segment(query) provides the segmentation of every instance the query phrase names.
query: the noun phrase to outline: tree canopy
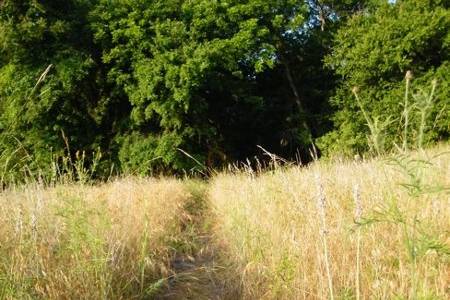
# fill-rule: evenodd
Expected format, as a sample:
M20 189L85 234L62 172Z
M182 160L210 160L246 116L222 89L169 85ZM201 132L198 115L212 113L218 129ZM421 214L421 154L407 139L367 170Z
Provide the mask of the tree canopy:
M73 156L79 151L104 153L100 171L107 172L113 165L120 170L145 174L152 172L176 173L193 170L200 165L212 167L261 155L258 145L283 157L307 159L310 147L316 143L324 152L365 150L367 128L351 93L352 87L358 86L368 110L382 118L399 115L404 73L412 69L417 87L425 88L434 77L438 80L437 101L429 117L437 120L426 136L427 141L448 138L450 117L445 109L449 94L449 14L447 1L418 0L404 1L310 0L306 1L290 0L72 0L56 1L34 0L5 0L0 3L0 141L1 159L6 168L12 168L28 157L33 157L33 168L47 173L56 157ZM391 137L400 129L392 128Z
M363 151L367 149L365 134L368 129L361 110L352 94L352 88L357 87L360 92L362 104L380 123L389 120L386 124L387 137L400 145L401 129L393 119L402 117L405 88L405 76L408 71L412 72L413 95L419 110L424 104L420 94L429 94L433 79L437 81L434 103L429 113L433 123L427 131L427 140L448 139L450 120L450 90L449 86L450 80L450 14L448 1L430 0L413 0L403 1L399 0L394 3L384 2L368 12L355 14L336 34L332 52L326 58L326 64L342 77L331 100L336 112L334 119L337 129L323 139L325 148L335 152L338 148L348 151ZM417 132L410 131L410 135L417 135ZM420 121L416 114L414 122Z

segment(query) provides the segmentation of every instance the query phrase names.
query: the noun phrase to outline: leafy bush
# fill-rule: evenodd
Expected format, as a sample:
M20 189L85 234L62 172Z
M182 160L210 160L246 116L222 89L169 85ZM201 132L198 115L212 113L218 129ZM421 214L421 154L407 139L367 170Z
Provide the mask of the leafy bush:
M34 172L47 172L54 155L60 156L74 155L77 150L93 151L103 144L108 135L104 133L110 126L105 124L106 119L109 123L111 116L106 116L109 104L102 101L101 70L98 65L98 60L86 19L87 13L92 7L92 2L75 0L59 2L49 1L8 1L2 1L0 13L0 30L3 34L0 38L0 124L0 150L3 158L14 158L18 162L28 158L27 166ZM66 141L75 148L67 153ZM2 159L2 167L6 164Z
M449 59L450 47L449 41L450 15L447 1L412 0L381 4L376 8L354 15L337 33L332 54L326 58L327 65L336 71L343 78L332 101L336 109L334 119L337 129L323 138L320 142L326 150L347 152L368 150L365 138L368 128L360 106L352 94L352 89L358 86L361 102L368 114L382 122L387 120L404 117L405 74L409 69L413 75L410 93L416 95L421 93L429 94L430 83L433 79L438 80L434 103L427 117L431 120L432 127L426 130L424 140L429 142L448 138L450 131L449 99L450 65ZM386 127L386 144L393 146L395 144L402 145L405 138L401 133L404 129L399 125L405 122L397 122ZM411 125L420 122L420 114L412 115ZM406 139L415 139L418 133L410 130ZM420 107L421 103L415 102Z

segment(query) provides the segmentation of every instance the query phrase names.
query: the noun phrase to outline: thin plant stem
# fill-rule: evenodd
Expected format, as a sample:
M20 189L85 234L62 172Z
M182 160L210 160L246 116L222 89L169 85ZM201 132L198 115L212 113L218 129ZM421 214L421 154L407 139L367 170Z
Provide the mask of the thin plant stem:
M419 149L423 149L423 139L425 128L428 110L429 106L430 107L433 100L434 95L437 84L437 80L433 80L432 83L432 88L429 96L425 105L426 106L421 109L421 120L420 124L419 133L418 143Z
M329 260L328 248L326 234L323 234L322 238L323 240L324 253L325 259L325 263L327 274L328 282L330 297L331 300L334 300L333 285L332 281L331 268Z
M372 130L373 126L372 120L371 119L367 113L359 97L358 92L358 88L356 87L354 87L352 91L356 99L357 103L361 110L363 114L370 129Z
M361 264L360 260L361 246L361 230L359 226L357 228L357 238L356 261L356 273L355 277L356 293L356 300L357 300L361 299L360 292L360 274ZM353 193L355 205L355 222L358 223L361 221L362 213L362 207L360 194L359 189L359 185L354 186L354 193Z
M324 256L325 268L326 268L330 300L334 300L333 285L332 279L331 264L329 260L329 253L327 240L327 236L326 213L326 200L324 190L322 185L318 174L316 174L316 179L318 190L317 204L320 217L321 221L321 228L320 233L323 245Z
M403 147L403 151L407 151L408 150L408 146L407 142L408 138L409 115L409 105L408 100L409 96L410 82L412 78L412 72L408 70L405 76L406 82L405 90L404 103L404 126Z
M368 146L375 147L375 151L377 155L381 155L381 149L379 142L379 132L377 129L376 125L377 123L373 121L366 111L362 103L358 94L359 89L357 88L359 87L353 87L352 91L356 99L357 103L361 110L368 126L370 130L370 134L369 143L373 144Z
M356 288L356 300L360 300L361 299L360 290L360 274L361 264L360 260L361 244L361 232L359 227L357 230L357 239L356 266L356 276L355 280Z

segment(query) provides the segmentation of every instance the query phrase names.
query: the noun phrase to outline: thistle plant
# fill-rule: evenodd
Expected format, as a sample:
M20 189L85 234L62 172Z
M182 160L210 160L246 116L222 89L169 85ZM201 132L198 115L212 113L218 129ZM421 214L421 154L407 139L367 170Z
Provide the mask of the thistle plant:
M400 118L395 118L389 116L383 120L380 116L369 113L361 100L359 93L359 88L355 86L352 90L354 96L357 104L363 115L370 132L367 137L369 148L377 155L384 154L386 149L395 147L398 151L403 153L410 150L411 145L415 145L418 149L422 149L424 144L424 137L429 125L430 117L432 109L435 104L435 97L437 85L437 79L432 80L430 93L422 89L418 89L412 92L411 83L413 76L412 71L407 71L405 77L405 91L403 103L400 104L403 108ZM387 129L394 123L398 122L398 126L403 132L400 138L402 142L399 146L395 143L395 137L391 139L394 141L391 145L386 145L385 141L387 136ZM443 106L441 113L446 109ZM435 122L439 119L439 113ZM411 133L417 133L415 136Z
M368 217L362 218L359 224L363 226L381 223L388 223L398 227L402 234L410 268L411 283L409 299L417 299L420 275L418 271L420 260L430 253L436 253L438 259L448 259L450 256L450 247L445 241L441 241L437 233L429 229L426 219L422 218L419 203L428 194L433 193L439 195L450 193L450 187L439 185L430 185L425 182L425 171L430 169L433 166L432 159L416 159L404 154L400 154L388 161L407 179L399 185L405 189L412 203L400 203L399 197L393 196L387 199L387 203L379 208L372 211Z
M359 93L359 88L355 86L352 90L355 97L357 103L362 112L370 131L368 138L368 142L369 146L377 155L381 155L384 151L385 147L384 144L386 127L387 129L392 122L393 122L391 116L388 116L385 120L381 120L380 116L375 116L371 117L365 108L360 98Z
M418 94L413 94L416 103L420 118L418 132L418 136L417 145L419 149L423 149L424 135L431 108L433 107L434 101L434 97L437 85L437 80L434 79L431 84L431 90L429 94L425 93L426 92L420 90Z

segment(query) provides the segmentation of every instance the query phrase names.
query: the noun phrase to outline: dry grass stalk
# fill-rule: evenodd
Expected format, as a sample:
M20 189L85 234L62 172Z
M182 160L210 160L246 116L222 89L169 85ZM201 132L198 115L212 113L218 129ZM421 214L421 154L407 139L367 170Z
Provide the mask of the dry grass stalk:
M327 232L326 215L326 198L324 190L319 174L316 173L315 176L317 188L317 205L319 214L320 224L320 233L322 241L324 259L327 276L329 292L330 299L333 300L334 298L332 276L331 267L329 258L327 237L328 231Z
M358 226L357 231L357 240L356 245L357 243L356 260L356 270L355 274L356 276L355 281L356 299L358 300L361 298L360 293L360 280L361 264L360 260L361 246L361 230ZM362 214L362 205L361 200L360 189L359 184L355 184L353 192L353 196L355 204L355 221L357 224L361 222Z
M327 240L330 263L336 271L331 273L335 298L356 298L358 293L360 299L387 299L410 294L412 278L408 255L404 252L404 234L400 227L389 222L381 222L364 230L364 252L358 239L358 231L352 230L356 221L363 221L362 214L378 208L388 208L392 197L396 197L400 210L412 211L417 204L418 217L427 224L421 224L448 245L450 238L443 228L450 228L450 204L447 194L438 193L421 195L418 201L413 201L410 195L400 185L406 179L383 160L370 160L358 163L343 161L338 163L320 162L304 168L279 169L267 174L249 175L245 173L222 174L215 177L210 185L209 196L216 219L216 237L227 249L225 257L233 262L238 273L246 273L242 278L244 298L255 299L322 299L327 296L323 291L328 285L327 268L316 268L321 265L320 254L321 235L316 233L323 229L321 218L317 218L317 187L315 174L320 174L323 192L332 196L332 200L326 202ZM449 298L450 261L430 250L417 266L417 272L420 276L417 295L424 298L443 299ZM450 186L450 169L448 155L435 156L450 149L447 144L428 151L426 155L433 158L431 167L424 171L425 184ZM359 185L358 192L351 196L354 185ZM361 197L361 191L368 196Z
M0 290L0 298L5 299L41 297L47 299L97 299L142 298L149 297L165 283L163 279L172 276L170 262L174 246L180 241L181 224L184 207L189 196L181 182L176 180L149 180L126 178L94 187L86 185L60 185L53 188L44 188L39 185L20 187L4 191L0 196Z

